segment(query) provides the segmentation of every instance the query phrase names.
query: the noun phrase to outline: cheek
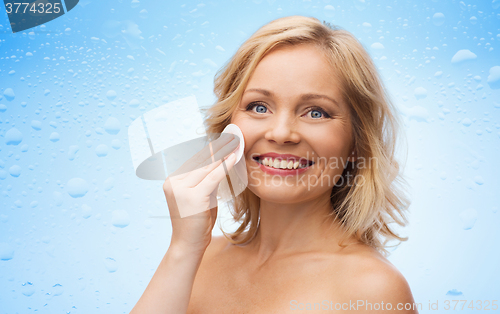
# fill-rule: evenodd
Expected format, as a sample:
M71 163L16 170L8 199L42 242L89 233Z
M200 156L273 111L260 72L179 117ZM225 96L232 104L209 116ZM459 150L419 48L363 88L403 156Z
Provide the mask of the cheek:
M350 151L350 138L348 133L340 130L332 130L326 131L324 132L316 132L314 136L308 137L308 141L311 145L316 155L320 157L320 161L326 166L331 163L336 163L341 164L347 161Z

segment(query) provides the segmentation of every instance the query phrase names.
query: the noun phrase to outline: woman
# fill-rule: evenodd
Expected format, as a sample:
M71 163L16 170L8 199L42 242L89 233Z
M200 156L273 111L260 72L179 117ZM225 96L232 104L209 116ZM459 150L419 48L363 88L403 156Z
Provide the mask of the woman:
M208 133L220 133L228 123L237 124L246 139L244 155L249 176L248 187L232 204L233 216L241 224L234 233L212 239L211 234L217 215L217 208L210 204L210 195L225 176L224 165L230 170L235 162L234 153L228 156L223 165L220 160L189 174L185 174L176 181L167 178L163 187L172 219L179 217L178 203L183 200L207 211L185 218L171 220L173 232L170 247L147 288L131 313L286 313L300 310L317 311L332 310L361 313L402 311L417 313L409 286L403 276L386 258L385 243L390 240L405 240L394 233L389 226L390 221L403 226L407 223L403 212L408 206L394 153L399 121L387 97L371 59L358 41L348 32L334 28L313 18L294 16L277 19L262 27L243 44L230 61L216 76L214 91L219 101L208 110L206 121ZM235 140L225 146L219 142L216 149L234 150ZM176 196L171 187L175 182Z

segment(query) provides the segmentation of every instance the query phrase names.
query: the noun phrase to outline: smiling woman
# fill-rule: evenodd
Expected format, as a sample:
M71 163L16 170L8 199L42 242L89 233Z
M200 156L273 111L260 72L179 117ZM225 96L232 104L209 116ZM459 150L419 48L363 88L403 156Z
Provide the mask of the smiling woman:
M340 310L362 312L391 312L395 309L409 313L418 313L405 277L385 258L387 240L404 240L389 227L390 222L405 226L404 212L410 204L404 192L405 183L394 156L399 120L392 105L389 101L371 59L362 46L351 34L309 17L293 16L276 20L262 27L244 43L225 67L217 74L214 89L219 101L206 112L207 133L220 133L229 124L237 124L244 136L244 157L247 162L248 186L230 205L235 221L240 224L236 231L212 239L211 234L217 214L217 207L191 217L171 220L173 232L170 248L133 312L207 313L285 313L300 310ZM185 184L199 188L200 192L185 199L207 201L210 193L226 174L217 162L198 174L187 175ZM169 178L163 187L172 218L177 218L178 213ZM226 161L229 170L234 164L234 158L231 154Z
M350 146L339 144L344 150L338 154L316 155L338 161L346 167L340 170L342 176L331 190L330 200L332 204L330 213L336 216L346 230L345 235L357 234L360 240L383 253L388 254L383 242L390 240L404 240L389 228L388 223L395 222L403 227L406 222L404 212L410 204L404 192L406 183L399 171L399 165L394 156L397 139L401 134L399 118L387 96L371 59L360 43L348 32L320 22L313 18L293 16L276 20L264 26L242 45L228 64L217 75L214 92L220 100L208 110L206 122L208 131L212 133L220 132L228 123L234 123L244 129L246 121L253 132L243 132L246 137L268 129L267 136L290 136L274 147L283 152L298 151L303 154L312 156L315 152L304 140L302 145L290 145L300 140L301 135L312 137L322 146L332 146L342 139L348 141ZM231 237L235 243L243 243L249 240L257 230L259 212L261 205L256 202L260 200L250 188L241 197L237 198L235 206L235 218L241 221L240 227ZM364 184L348 184L353 177L358 177ZM248 143L247 153L260 153L263 148L252 152ZM355 154L347 157L347 152Z

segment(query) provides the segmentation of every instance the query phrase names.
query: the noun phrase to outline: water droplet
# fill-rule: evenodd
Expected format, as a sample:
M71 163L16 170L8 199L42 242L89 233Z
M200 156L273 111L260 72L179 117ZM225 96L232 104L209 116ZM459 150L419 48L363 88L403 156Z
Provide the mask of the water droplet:
M457 290L458 289L451 289L453 290L449 290L446 294L447 295L454 296L458 296L463 294L462 292Z
M433 21L434 25L439 26L443 25L445 21L445 17L443 13L438 12L433 15Z
M139 26L135 23L129 20L126 20L122 22L122 28L121 33L122 37L126 40L127 44L133 49L135 49L140 48L141 44L141 40L143 39L141 35L142 33L139 28Z
M489 69L489 75L487 79L487 81L488 85L493 89L500 89L500 66L495 66Z
M54 296L58 296L62 295L64 290L62 286L63 285L57 284L55 284L52 288L52 295Z
M417 87L414 91L414 94L417 100L419 99L423 99L427 97L427 90L425 88L421 87Z
M467 49L462 49L464 50L460 50L452 57L451 61L453 64L457 64L462 63L466 61L473 60L477 58L477 55Z
M140 104L139 100L135 99L133 99L129 102L129 106L133 108L135 108L139 106Z
M12 88L6 88L3 94L5 98L9 101L13 101L15 98L15 94Z
M113 148L117 150L121 148L122 144L123 143L119 140L117 139L113 139L115 140L112 140L112 145L111 143L112 148Z
M101 144L96 147L95 151L98 157L103 157L107 156L109 150L107 145L103 144Z
M477 18L474 16L473 15L470 19L471 24L476 24L477 22Z
M50 141L55 142L59 141L60 140L60 136L59 133L55 132L52 132L49 138Z
M132 8L136 8L139 7L140 3L140 1L138 0L132 0L131 2L131 6Z
M82 204L81 209L82 207L82 217L85 219L87 219L91 217L91 211L92 211L91 207L85 204Z
M116 227L122 228L127 227L130 223L130 217L127 211L125 210L114 210L112 214L112 224Z
M104 262L105 266L108 271L108 272L112 273L117 271L118 265L118 264L114 258L108 257L104 260Z
M463 125L467 127L469 127L472 123L472 122L469 118L465 118L461 121L462 125Z
M104 190L107 191L111 190L114 186L114 178L111 177L107 179L104 182Z
M14 127L10 129L5 133L6 146L7 145L17 145L22 141L23 137L22 133L16 128Z
M330 5L326 5L324 8L325 15L330 18L334 16L335 9L334 6Z
M36 120L32 120L31 125L31 127L35 130L41 130L42 123L40 122L42 121Z
M87 181L81 178L73 178L68 181L68 182L66 186L66 189L69 195L74 198L77 198L85 196L89 189L89 185L88 185Z
M17 165L14 165L10 167L9 170L10 175L14 177L19 177L21 173L21 167Z
M28 297L34 294L35 293L35 289L32 282L31 284L29 281L22 284L22 291L23 295L28 296Z
M375 42L377 43L373 43L371 46L371 48L377 50L381 50L385 48L383 44L379 42Z
M479 185L483 185L484 183L484 178L483 180L482 176L475 176L474 178L474 182Z
M363 22L365 23L362 23L363 30L365 33L369 33L371 31L372 27L373 26L369 23L367 22Z
M477 219L477 211L474 209L467 209L463 211L459 215L463 223L462 227L463 227L464 230L468 230L472 228L473 228Z
M117 97L117 93L113 90L109 90L106 95L107 98L111 101L112 101Z
M76 154L79 150L79 146L77 145L71 145L68 150L68 159L71 161L75 159L76 155Z
M0 260L5 261L10 260L13 258L14 254L14 250L10 245L6 243L0 242Z
M104 128L108 133L114 135L119 133L121 127L120 123L118 119L113 117L109 117L106 122Z

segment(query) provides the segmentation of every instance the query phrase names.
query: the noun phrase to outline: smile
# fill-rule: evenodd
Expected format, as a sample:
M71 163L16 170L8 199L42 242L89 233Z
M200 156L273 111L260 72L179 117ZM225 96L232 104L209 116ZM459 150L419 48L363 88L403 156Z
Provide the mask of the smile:
M314 163L314 162L308 160L303 158L289 157L275 157L261 156L257 156L252 158L259 166L261 170L267 173L274 175L295 175L300 174L308 170Z

